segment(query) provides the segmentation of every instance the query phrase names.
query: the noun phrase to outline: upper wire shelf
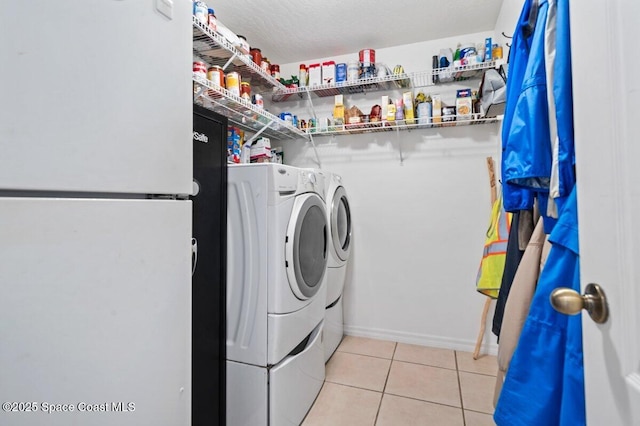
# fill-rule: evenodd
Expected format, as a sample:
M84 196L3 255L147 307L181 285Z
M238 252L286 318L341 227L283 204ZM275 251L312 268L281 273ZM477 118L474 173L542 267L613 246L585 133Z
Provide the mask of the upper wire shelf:
M247 55L241 52L224 37L211 29L197 18L198 17L192 16L193 30L193 50L195 55L200 58L210 66L215 65L221 66L224 69L225 73L233 71L237 72L241 75L242 81L247 81L251 83L252 87L265 91L270 91L274 88L280 90L284 90L285 86L273 77L268 74Z
M313 93L316 97L326 97L341 94L351 94L407 88L422 88L440 84L457 82L481 76L483 71L487 69L496 68L505 62L501 59L457 67L437 68L432 70L398 74L342 82L309 87L299 87L279 89L275 89L271 99L275 102L285 101L293 94Z

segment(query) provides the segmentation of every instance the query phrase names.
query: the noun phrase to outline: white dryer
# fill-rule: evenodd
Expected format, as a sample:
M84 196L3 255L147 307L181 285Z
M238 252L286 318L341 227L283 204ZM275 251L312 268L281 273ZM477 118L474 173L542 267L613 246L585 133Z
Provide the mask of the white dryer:
M227 350L227 423L235 425L277 425L300 424L318 394L324 379L324 352L321 338L326 298L326 268L328 260L328 225L324 200L324 180L312 171L277 164L232 165L228 170Z
M327 209L327 220L329 224L329 257L327 267L327 293L323 342L325 349L325 363L330 358L340 343L344 334L342 297L346 276L347 264L350 257L352 238L352 229L351 210L348 197L340 175L329 172L324 172L326 188L325 197Z

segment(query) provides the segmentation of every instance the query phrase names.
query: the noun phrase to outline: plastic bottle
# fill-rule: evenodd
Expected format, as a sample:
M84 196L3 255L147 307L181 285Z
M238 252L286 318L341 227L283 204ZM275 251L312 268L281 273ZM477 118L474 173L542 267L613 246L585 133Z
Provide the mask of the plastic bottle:
M493 44L492 51L492 56L493 60L502 59L503 55L503 53L502 46L501 46L497 44Z
M307 68L305 64L300 64L299 69L299 86L301 87L305 87L307 86L308 76L308 72Z
M209 29L213 32L217 32L217 19L215 15L214 9L210 8L208 8L208 25Z

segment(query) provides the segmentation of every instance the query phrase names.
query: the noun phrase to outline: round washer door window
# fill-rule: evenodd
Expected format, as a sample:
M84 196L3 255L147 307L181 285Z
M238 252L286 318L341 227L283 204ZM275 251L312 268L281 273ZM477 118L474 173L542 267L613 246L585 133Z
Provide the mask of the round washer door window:
M349 255L351 239L352 228L350 208L346 193L345 188L341 186L337 188L332 201L331 220L331 233L333 245L337 255L341 260L346 261Z
M327 222L324 202L317 194L309 193L296 197L287 231L286 250L287 274L292 291L300 300L305 300L314 296L320 290L327 264Z

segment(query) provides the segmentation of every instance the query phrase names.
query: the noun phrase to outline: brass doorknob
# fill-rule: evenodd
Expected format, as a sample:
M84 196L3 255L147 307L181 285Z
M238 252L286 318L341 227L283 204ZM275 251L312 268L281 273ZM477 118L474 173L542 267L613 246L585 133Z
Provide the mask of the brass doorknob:
M601 324L605 323L608 318L608 308L605 293L598 284L590 283L585 289L585 294L581 296L578 292L569 288L557 288L551 293L550 298L551 304L555 310L561 313L571 315L576 315L583 309L587 310L594 322Z

